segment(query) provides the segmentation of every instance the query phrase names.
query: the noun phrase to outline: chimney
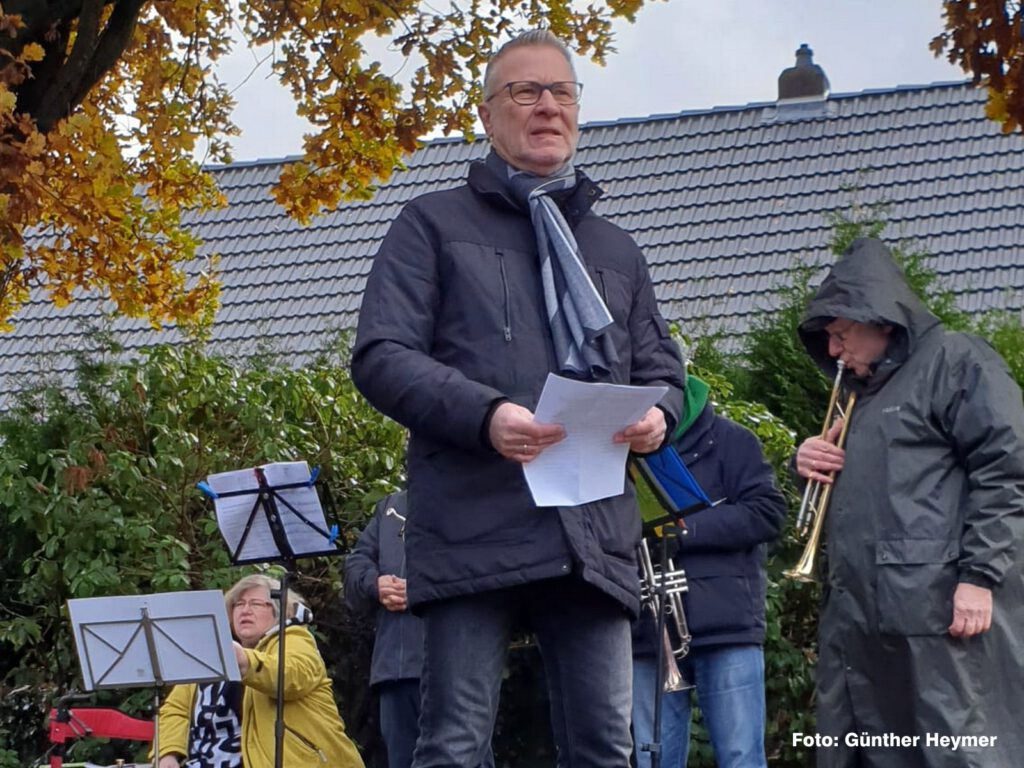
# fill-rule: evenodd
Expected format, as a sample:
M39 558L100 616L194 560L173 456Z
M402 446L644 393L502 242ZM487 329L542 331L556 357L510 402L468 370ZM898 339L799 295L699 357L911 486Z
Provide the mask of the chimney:
M828 96L830 87L828 79L821 67L813 63L813 50L804 42L796 52L796 65L783 71L778 79L778 101L782 102L794 99L807 100L825 100Z
M805 42L796 52L796 66L783 70L778 79L778 100L774 105L766 107L763 113L762 123L775 123L834 117L838 109L836 104L828 101L830 87L828 79L821 67L813 63L813 52Z

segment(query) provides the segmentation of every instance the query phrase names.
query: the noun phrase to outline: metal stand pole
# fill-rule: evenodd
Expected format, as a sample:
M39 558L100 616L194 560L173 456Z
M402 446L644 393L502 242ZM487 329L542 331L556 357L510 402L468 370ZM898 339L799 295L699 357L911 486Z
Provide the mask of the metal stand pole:
M666 643L661 641L666 631L666 614L668 607L668 596L664 576L668 571L667 541L669 534L665 526L662 530L659 558L661 578L657 580L656 592L656 632L655 637L659 640L656 644L656 673L654 691L653 689L654 701L651 742L640 744L639 749L650 754L650 768L660 768L662 753L661 727L662 723L664 690L667 676L666 655Z
M283 750L285 725L284 716L285 656L285 646L287 619L287 594L289 582L290 563L288 563L281 577L278 598L278 637L279 641L276 698L275 747L275 768L283 768Z

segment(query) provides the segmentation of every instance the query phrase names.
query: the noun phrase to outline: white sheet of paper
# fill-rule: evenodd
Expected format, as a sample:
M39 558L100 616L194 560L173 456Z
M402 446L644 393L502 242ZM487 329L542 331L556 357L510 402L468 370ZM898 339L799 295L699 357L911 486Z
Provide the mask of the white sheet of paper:
M230 552L234 556L258 497L253 493L237 496L219 497L214 501L218 525ZM322 534L307 525L279 500L278 505L287 538L296 556L306 553L320 553L333 547ZM253 524L237 559L243 562L276 559L280 554L262 508L253 518ZM278 496L319 529L327 531L324 514L315 490L311 485L278 491ZM310 470L306 461L273 463L262 466L268 486L279 486L305 482L310 479ZM206 483L218 494L241 490L255 490L259 485L253 468L210 475Z
M549 373L534 415L538 422L562 424L567 436L560 442L546 449L523 469L535 503L539 506L573 506L621 494L624 488L629 445L612 443L613 434L641 419L669 390L664 386L635 386L582 382Z

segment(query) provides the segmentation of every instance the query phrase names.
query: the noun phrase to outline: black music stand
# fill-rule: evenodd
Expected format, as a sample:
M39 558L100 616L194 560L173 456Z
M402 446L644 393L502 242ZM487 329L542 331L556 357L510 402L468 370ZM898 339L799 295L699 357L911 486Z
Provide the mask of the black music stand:
M231 643L230 629L221 592L216 590L177 592L148 595L74 599L67 601L85 690L96 690L124 687L154 687L154 754L159 761L159 738L158 717L160 688L168 684L213 682L223 680L239 680L240 676Z
M651 753L651 768L660 768L662 748L661 729L664 689L667 675L666 668L666 650L665 643L661 641L667 629L666 619L668 602L668 593L665 576L668 572L668 541L675 538L679 529L673 523L663 523L657 526L644 525L642 535L656 534L660 540L659 553L660 578L657 579L656 592L656 622L655 637L657 638L655 659L656 671L651 742L637 744L637 750ZM685 690L690 690L694 686L690 684Z
M666 669L665 648L661 640L666 630L666 608L668 604L668 594L665 576L668 572L668 554L669 540L675 538L680 530L685 529L685 516L719 504L722 500L712 501L690 472L673 446L669 444L652 454L630 457L628 472L636 487L644 534L656 534L660 540L659 554L660 572L656 591L658 608L656 626L656 676L652 742L638 745L638 749L651 753L651 768L661 768L661 726Z
M219 528L235 565L276 562L284 564L276 597L278 601L278 657L275 735L275 768L283 767L285 642L287 621L287 593L290 575L298 558L341 554L336 542L338 531L336 524L328 529L315 487L319 469L310 471L306 462L280 462L243 470L212 475L197 486L214 501Z

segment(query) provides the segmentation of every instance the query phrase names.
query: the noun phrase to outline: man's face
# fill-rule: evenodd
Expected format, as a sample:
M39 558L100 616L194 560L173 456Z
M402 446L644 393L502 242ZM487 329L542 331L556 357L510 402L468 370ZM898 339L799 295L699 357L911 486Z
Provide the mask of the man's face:
M494 149L500 157L515 168L541 176L548 176L563 166L574 154L578 138L578 104L559 105L549 90L544 90L538 103L528 106L515 103L504 84L515 81L532 81L543 84L576 80L571 67L559 51L547 45L529 45L508 50L495 64L492 73L492 98L479 106L479 114Z
M831 357L841 359L849 370L862 379L870 374L872 364L882 358L888 345L891 327L860 323L843 318L837 318L825 327L828 337L829 353Z

